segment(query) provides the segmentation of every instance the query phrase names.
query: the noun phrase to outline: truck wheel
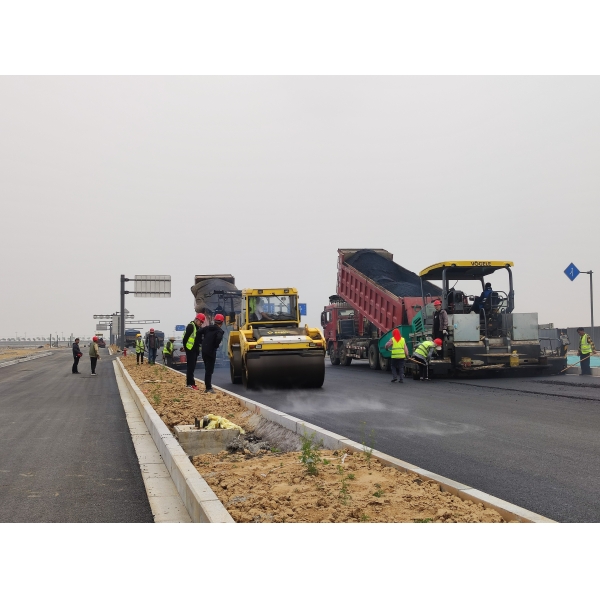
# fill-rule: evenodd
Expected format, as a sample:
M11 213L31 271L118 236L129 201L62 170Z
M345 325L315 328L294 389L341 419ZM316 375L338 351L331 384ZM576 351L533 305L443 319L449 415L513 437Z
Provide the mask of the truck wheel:
M385 358L379 353L378 352L379 363L380 369L383 371L390 371L391 369L391 363L390 359Z
M330 358L331 364L335 366L340 365L340 358L338 352L336 351L333 343L330 343L328 347L328 351Z
M230 361L230 371L231 383L238 384L242 382L242 365L241 352L239 348L233 348L233 355Z
M352 363L352 358L347 356L347 350L345 346L344 345L340 351L340 364L343 366L348 366Z
M380 370L381 368L379 361L379 352L377 344L372 343L369 347L368 352L368 357L369 367L374 370Z

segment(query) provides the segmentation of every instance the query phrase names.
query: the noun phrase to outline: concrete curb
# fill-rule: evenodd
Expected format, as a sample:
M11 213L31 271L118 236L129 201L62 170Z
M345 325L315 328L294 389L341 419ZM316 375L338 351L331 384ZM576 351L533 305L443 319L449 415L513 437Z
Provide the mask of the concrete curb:
M127 387L128 387L149 432L159 452L192 521L196 523L234 523L233 519L210 487L197 471L175 438L150 404L122 364L121 359L116 359Z
M53 353L50 351L38 354L5 362L4 363L0 362L0 368L36 359L51 355Z

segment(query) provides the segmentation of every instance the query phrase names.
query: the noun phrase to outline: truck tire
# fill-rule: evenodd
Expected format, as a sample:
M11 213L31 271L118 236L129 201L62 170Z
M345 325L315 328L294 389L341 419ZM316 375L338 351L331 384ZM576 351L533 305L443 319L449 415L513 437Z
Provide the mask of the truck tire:
M374 370L380 370L381 368L379 361L379 352L377 344L371 343L368 349L368 357L369 367Z
M328 352L330 357L330 361L332 365L336 366L340 365L340 358L338 352L336 351L333 343L330 343L328 347Z
M230 372L231 382L234 384L238 384L242 382L242 363L241 352L238 345L237 349L234 347L232 351L234 355L230 361Z
M390 371L391 369L391 360L382 356L381 353L378 353L379 363L380 369L383 371Z
M343 366L348 366L352 363L352 358L347 356L347 351L345 346L342 346L341 350L340 351L340 364Z

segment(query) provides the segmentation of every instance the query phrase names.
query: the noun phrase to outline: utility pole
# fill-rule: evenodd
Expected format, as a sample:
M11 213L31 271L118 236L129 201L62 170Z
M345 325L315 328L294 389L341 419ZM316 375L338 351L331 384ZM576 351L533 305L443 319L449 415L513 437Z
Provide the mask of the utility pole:
M594 324L593 301L593 281L592 277L594 271L590 270L583 273L589 274L590 278L590 299L591 321L591 334L592 342L594 339Z

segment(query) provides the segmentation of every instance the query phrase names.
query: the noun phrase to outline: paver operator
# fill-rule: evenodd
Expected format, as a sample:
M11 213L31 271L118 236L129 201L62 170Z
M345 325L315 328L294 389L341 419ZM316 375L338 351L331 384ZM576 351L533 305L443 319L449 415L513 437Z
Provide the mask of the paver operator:
M205 392L213 394L216 393L212 387L212 375L214 371L217 350L223 338L224 334L222 327L225 318L220 314L216 314L214 318L214 324L206 327L202 328L201 332L202 342L202 357L205 367Z
M163 349L163 361L168 367L172 367L173 363L173 350L174 348L173 344L175 340L175 337L169 337L169 338L165 345Z
M98 339L95 335L90 344L89 349L89 353L91 365L91 375L97 375L95 371L97 362L100 358L99 354Z
M136 336L135 348L136 354L136 364L143 364L144 355L145 349L145 343L142 338L141 333L137 333Z
M596 352L594 344L590 336L586 334L584 328L581 327L577 329L577 333L580 337L578 351L578 356L580 357L581 375L592 376L590 363L592 354Z
M424 381L429 379L428 367L433 353L442 350L442 339L437 338L432 341L430 340L426 340L422 342L416 347L412 357L411 358L419 363L419 368L420 380Z
M406 341L402 336L399 328L393 330L392 336L385 346L386 350L391 348L391 357L392 383L398 381L403 384L404 374L404 366L405 360L409 355Z
M195 384L194 373L199 352L200 345L202 338L199 332L206 319L204 314L198 313L195 317L186 327L183 338L181 351L185 351L186 354L187 368L186 387L198 390L198 388Z

